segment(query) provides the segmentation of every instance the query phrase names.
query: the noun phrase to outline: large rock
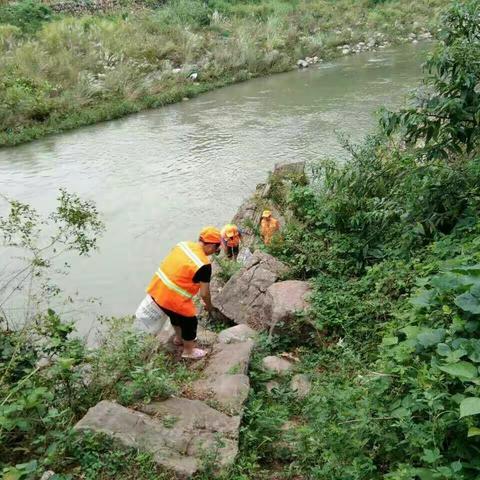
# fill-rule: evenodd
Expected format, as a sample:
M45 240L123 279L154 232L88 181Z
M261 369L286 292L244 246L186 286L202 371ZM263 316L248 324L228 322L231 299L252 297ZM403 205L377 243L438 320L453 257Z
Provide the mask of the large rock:
M275 356L268 356L262 359L262 366L265 371L270 372L277 374L282 375L289 373L294 367L292 363L284 358Z
M218 336L219 343L226 343L224 344L233 343L238 343L243 342L247 340L255 338L257 332L245 324L241 324L221 331Z
M154 460L160 465L174 471L179 478L189 478L200 469L204 453L213 450L217 451L217 458L219 466L226 466L233 463L238 451L237 441L240 417L230 417L209 407L202 402L188 399L173 398L166 401L153 403L143 409L149 415L124 407L109 401L102 401L88 411L84 418L78 422L75 428L81 430L89 430L110 435L123 445L151 453Z
M294 319L297 312L305 310L308 306L308 297L311 290L309 284L306 282L295 280L288 280L272 284L267 290L264 301L264 314L262 318L265 322L263 327L273 333L275 329L281 325L286 325Z
M301 175L305 173L305 165L306 167L305 161L301 161L297 162L293 162L289 163L280 162L275 164L273 174L275 176Z
M218 295L213 296L213 302L215 307L224 315L238 324L248 323L254 327L270 324L265 316L265 298L267 289L276 282L279 278L286 270L286 266L272 256L260 251L256 251L246 265L230 278Z

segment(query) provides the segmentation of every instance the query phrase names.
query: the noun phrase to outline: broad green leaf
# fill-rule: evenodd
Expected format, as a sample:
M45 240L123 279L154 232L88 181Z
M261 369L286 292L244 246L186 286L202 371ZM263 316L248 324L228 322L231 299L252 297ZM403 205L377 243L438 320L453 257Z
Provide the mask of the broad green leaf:
M425 347L436 345L441 342L442 342L445 337L445 329L427 329L422 332L418 334L417 339L420 344Z
M456 267L451 269L451 271L462 274L473 275L479 275L480 277L480 264L474 264L476 265L468 266Z
M478 436L480 435L480 428L474 427L470 427L468 431L467 437L471 437Z
M68 358L62 357L58 359L57 362L61 367L63 369L67 370L71 369L75 362L75 359L73 358Z
M458 472L462 470L463 466L461 462L459 461L455 461L450 464L450 466L453 471L454 472Z
M426 462L432 464L439 460L442 456L438 448L433 448L435 449L425 449L423 454L421 458Z
M389 346L398 344L398 337L384 337L382 340L382 345L385 346Z
M443 343L439 343L437 346L437 351L438 355L443 356L447 356L450 354L451 350L449 346L447 344Z
M420 327L412 325L410 325L400 329L400 332L404 332L408 339L409 338L415 338L421 330Z
M415 307L419 309L424 308L426 308L432 305L435 294L434 290L424 290L419 293L419 294L412 298L411 297L410 303Z
M465 395L458 393L454 395L453 395L450 397L453 402L459 405L463 400L465 397Z
M418 477L422 480L435 480L435 471L425 468L417 468L415 472Z
M433 286L442 292L448 291L456 288L463 285L461 278L461 275L451 272L446 272L446 273L433 277L430 282L432 286Z
M454 364L439 366L439 369L455 377L468 380L477 377L477 368L473 364L463 361Z
M468 345L467 346L468 358L474 362L479 363L480 363L480 340L478 339L471 339Z
M480 314L480 298L478 288L474 287L468 292L464 293L460 295L455 298L454 302L458 307L467 312L474 314Z
M411 411L404 407L400 407L392 411L391 416L392 416L396 418L403 418L411 416Z
M413 232L423 236L425 236L425 230L422 224L418 222L413 226L412 230Z
M463 400L460 405L460 418L468 416L480 414L480 398L476 397L468 397Z
M19 480L23 474L22 472L14 468L10 468L8 471L3 473L3 480Z
M454 350L448 354L445 360L448 363L457 363L461 358L467 354L467 353L464 349L460 348L461 349Z
M26 463L18 464L17 463L16 467L21 470L25 473L32 473L36 471L38 464L37 460L32 460Z

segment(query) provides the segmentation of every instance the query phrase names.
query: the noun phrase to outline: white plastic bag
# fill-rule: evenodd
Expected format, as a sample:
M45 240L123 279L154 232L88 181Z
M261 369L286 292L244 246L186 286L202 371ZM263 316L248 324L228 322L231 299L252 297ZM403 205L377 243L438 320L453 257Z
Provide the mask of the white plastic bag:
M153 300L148 294L140 304L136 311L135 316L134 326L137 330L148 333L156 336L166 325L168 318L167 316Z

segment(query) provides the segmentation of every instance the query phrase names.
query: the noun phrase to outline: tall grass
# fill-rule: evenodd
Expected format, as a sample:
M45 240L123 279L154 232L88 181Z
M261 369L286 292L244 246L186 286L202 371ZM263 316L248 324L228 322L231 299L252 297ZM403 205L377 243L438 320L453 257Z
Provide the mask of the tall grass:
M433 28L434 17L447 0L393 1L373 7L365 1L342 0L335 2L320 0L286 2L279 0L244 2L221 0L171 0L158 9L126 10L107 15L64 16L39 18L38 12L45 12L28 0L29 9L18 10L25 16L14 25L0 22L0 145L13 144L40 136L45 133L116 117L126 113L180 99L224 84L291 68L299 57L316 55L326 60L337 54L337 45L366 39L375 32L381 31L393 42L409 31ZM31 16L35 22L35 32L30 31L28 20ZM188 78L193 71L199 74L195 83ZM0 13L0 18L11 18Z

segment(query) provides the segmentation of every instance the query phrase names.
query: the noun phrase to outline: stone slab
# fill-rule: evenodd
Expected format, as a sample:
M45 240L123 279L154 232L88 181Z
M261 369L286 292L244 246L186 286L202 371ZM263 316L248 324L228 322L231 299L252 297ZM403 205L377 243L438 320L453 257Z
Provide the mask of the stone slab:
M237 415L241 414L245 402L248 396L250 386L249 377L244 374L224 374L210 380L201 379L193 382L192 387L194 394L199 396L202 400L213 402L212 406L229 415Z
M238 343L243 342L247 340L252 339L257 335L256 331L245 324L241 324L221 331L218 336L218 341L225 344L232 343Z
M238 439L239 417L230 417L209 407L200 401L176 398L172 398L166 401L154 403L144 407L144 413L130 409L109 401L102 401L88 411L84 418L78 422L75 428L79 430L89 430L110 435L126 447L132 447L151 453L155 461L160 465L174 471L179 478L187 479L200 469L205 453L216 449L218 453L218 462L221 467L233 463L238 451Z
M207 359L207 364L203 372L204 378L209 379L214 379L220 375L229 374L246 374L247 372L251 353L254 343L251 339L247 341L238 343L226 344L219 343L215 345L210 356Z

